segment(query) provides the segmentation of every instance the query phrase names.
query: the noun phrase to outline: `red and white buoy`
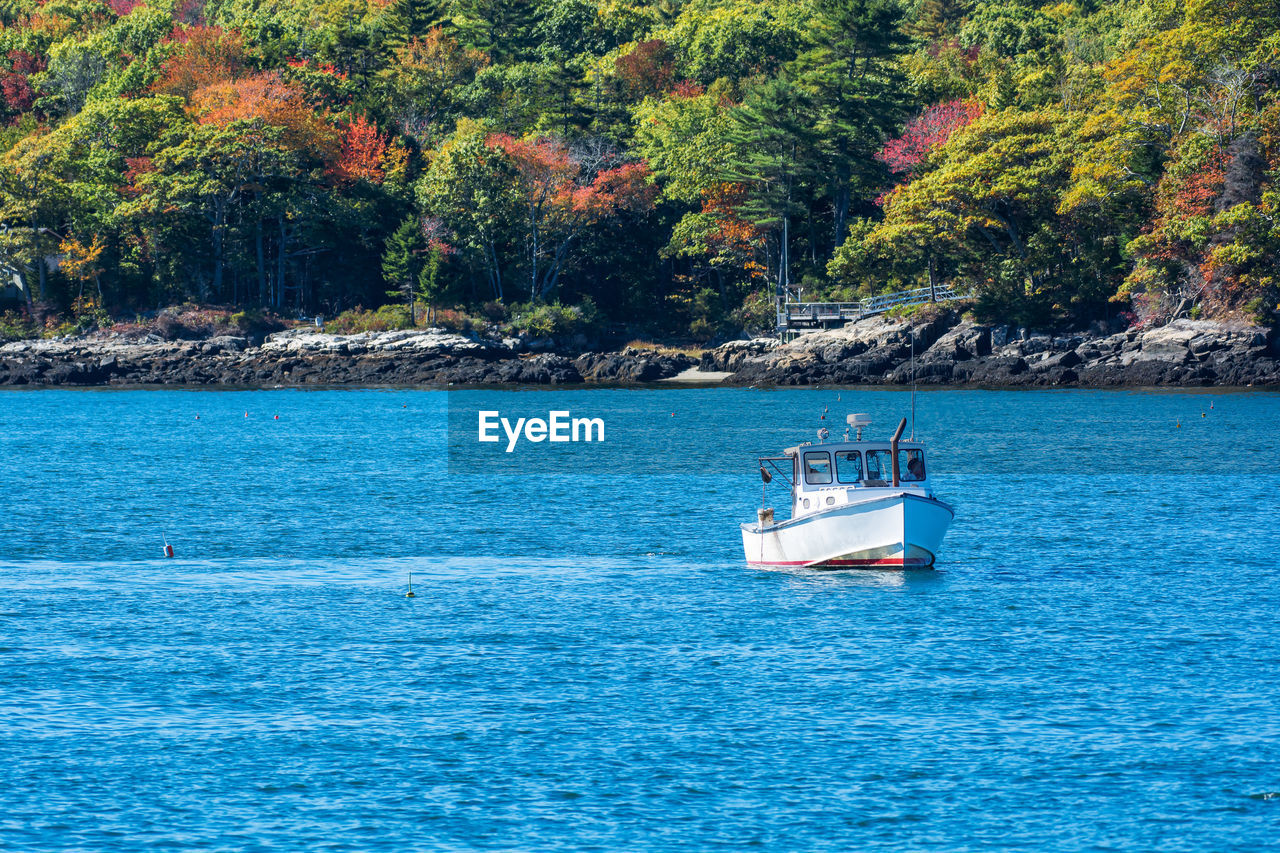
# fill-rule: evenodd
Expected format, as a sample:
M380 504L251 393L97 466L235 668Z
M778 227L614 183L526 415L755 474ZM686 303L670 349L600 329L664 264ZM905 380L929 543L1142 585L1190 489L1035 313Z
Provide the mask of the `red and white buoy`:
M164 546L163 550L165 558L174 558L174 550L172 546L167 542L167 538L162 535L162 539L164 540Z

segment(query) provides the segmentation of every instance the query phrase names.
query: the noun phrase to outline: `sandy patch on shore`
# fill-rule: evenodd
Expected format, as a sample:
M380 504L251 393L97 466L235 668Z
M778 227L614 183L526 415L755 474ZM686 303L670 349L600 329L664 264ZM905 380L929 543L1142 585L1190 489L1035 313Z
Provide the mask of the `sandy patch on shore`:
M659 380L659 382L688 384L717 384L733 374L729 372L719 371L701 371L696 367L691 367L674 376Z

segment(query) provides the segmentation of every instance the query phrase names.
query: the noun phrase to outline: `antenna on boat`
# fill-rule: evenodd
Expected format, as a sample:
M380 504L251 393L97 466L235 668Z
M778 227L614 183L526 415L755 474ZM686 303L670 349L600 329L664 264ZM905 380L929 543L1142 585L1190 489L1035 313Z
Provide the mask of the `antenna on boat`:
M916 378L914 352L915 346L914 329L912 326L911 333L911 377L912 381L911 402L911 440L914 441L915 412L916 404Z

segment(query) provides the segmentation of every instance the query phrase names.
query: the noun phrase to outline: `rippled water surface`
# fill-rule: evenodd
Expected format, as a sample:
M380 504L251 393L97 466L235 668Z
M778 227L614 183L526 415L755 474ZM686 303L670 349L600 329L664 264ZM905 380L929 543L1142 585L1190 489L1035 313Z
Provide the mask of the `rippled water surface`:
M886 435L911 405L903 392L721 389L506 391L56 391L0 392L0 850L978 850L1257 850L1274 845L1280 825L1280 591L1280 394L929 391L920 395L917 433L930 443L933 477L958 514L936 571L781 572L747 569L737 531L761 500L754 457L812 437L822 412L868 411ZM508 457L476 457L471 411L567 411L605 418L606 443L522 447ZM159 559L166 538L178 557Z

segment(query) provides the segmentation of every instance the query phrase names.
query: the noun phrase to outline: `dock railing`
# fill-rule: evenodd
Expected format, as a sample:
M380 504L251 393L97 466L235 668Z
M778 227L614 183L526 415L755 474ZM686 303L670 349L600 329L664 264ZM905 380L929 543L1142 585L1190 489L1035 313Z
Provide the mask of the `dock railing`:
M786 302L778 311L778 334L784 338L787 332L802 328L808 329L825 327L829 324L854 321L885 312L893 307L918 305L926 303L951 301L969 296L971 292L951 285L931 286L882 294L854 302Z

